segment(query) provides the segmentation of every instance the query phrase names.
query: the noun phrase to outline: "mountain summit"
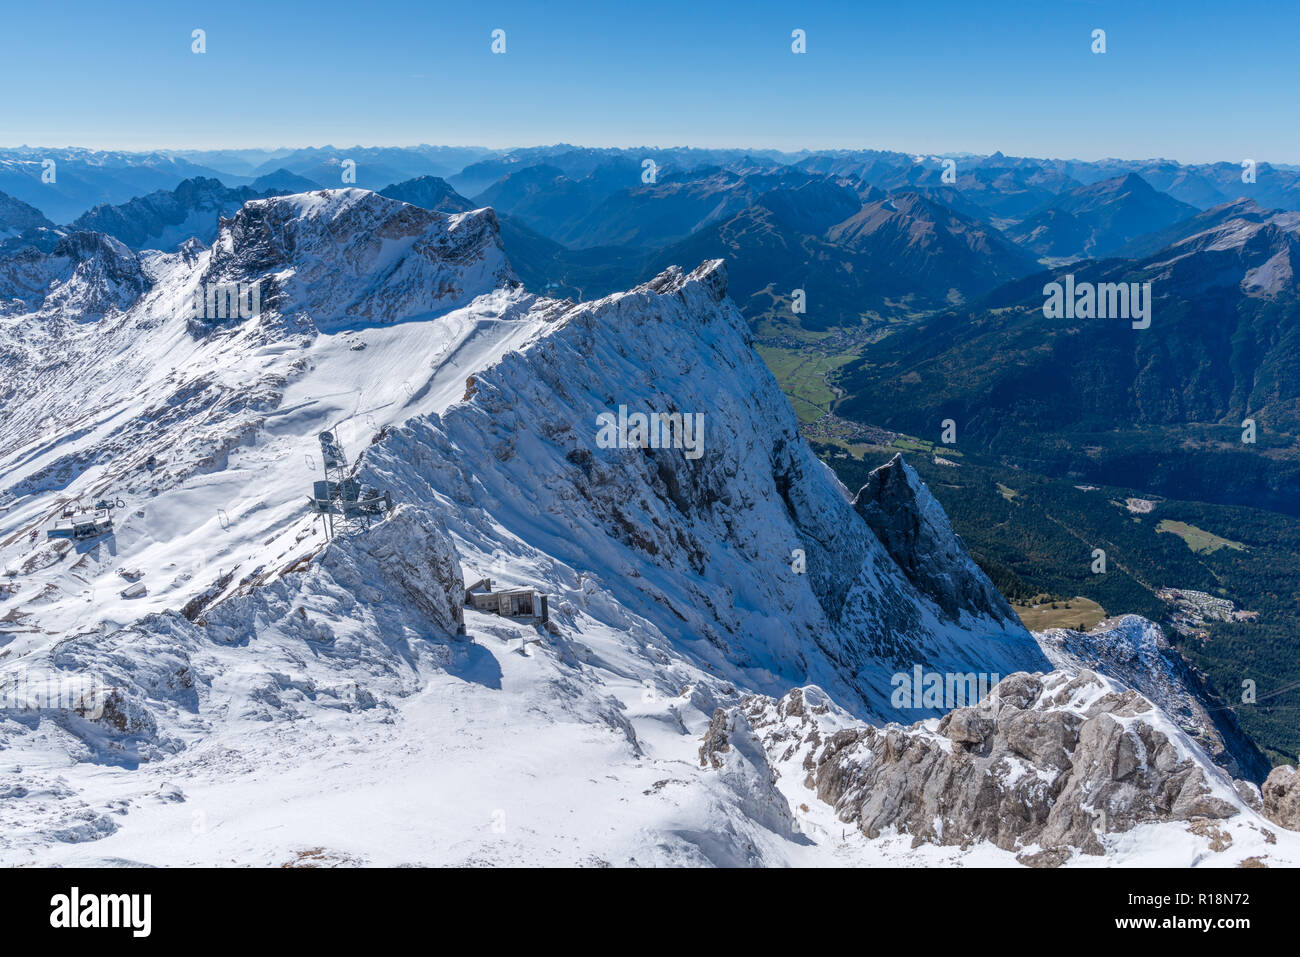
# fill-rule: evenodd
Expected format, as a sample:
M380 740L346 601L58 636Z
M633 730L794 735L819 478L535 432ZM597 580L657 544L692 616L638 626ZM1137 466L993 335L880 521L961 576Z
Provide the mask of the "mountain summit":
M876 474L855 501L801 439L796 415L752 346L721 261L665 270L634 289L582 304L536 296L514 279L490 209L442 215L356 188L254 200L223 221L213 245L137 257L114 239L78 242L92 264L108 250L146 277L134 301L95 317L85 308L126 288L95 267L79 274L98 294L63 301L49 322L53 285L4 316L2 346L19 378L0 427L0 560L7 571L7 621L20 624L0 662L0 679L90 677L104 690L24 720L0 720L0 745L22 758L4 841L7 859L53 863L286 862L307 847L355 863L783 863L884 860L907 851L874 841L886 823L913 829L941 860L959 862L976 841L985 860L1010 861L1041 833L1051 837L1056 864L1102 840L1071 817L1097 779L1133 813L1117 819L1178 829L1193 813L1229 823L1234 858L1258 851L1257 817L1229 780L1139 696L1100 681L1029 677L1052 666L962 548L935 501L901 458ZM991 832L985 800L932 837L925 784L894 744L931 749L925 768L959 766L973 793L986 763L1007 786L1051 778L1070 785L1050 827ZM330 537L307 501L325 465L392 500L368 529ZM931 728L950 702L898 698L898 679L914 674L1003 678L987 732L972 713ZM837 843L859 768L869 768L907 802ZM266 284L257 314L193 320L184 307L202 284ZM547 620L509 619L466 601L487 587L547 597ZM1059 750L1037 745L1033 727L1079 731L1082 716L1105 735L1105 749L1081 748L1062 777ZM44 536L67 508L112 503L113 529L84 539ZM767 706L798 690L813 723L796 740L760 728ZM1177 808L1153 800L1177 772ZM821 765L796 773L788 761L817 751ZM217 821L194 840L192 807ZM1127 853L1153 855L1157 838ZM630 422L658 422L651 438ZM1295 854L1282 837L1270 853Z

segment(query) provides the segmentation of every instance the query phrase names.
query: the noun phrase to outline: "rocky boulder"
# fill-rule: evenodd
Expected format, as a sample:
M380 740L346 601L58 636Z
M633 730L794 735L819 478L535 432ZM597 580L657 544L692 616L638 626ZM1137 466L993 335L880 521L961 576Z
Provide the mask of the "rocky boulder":
M1283 765L1273 769L1262 786L1263 815L1280 826L1295 830L1300 830L1300 776L1295 767Z

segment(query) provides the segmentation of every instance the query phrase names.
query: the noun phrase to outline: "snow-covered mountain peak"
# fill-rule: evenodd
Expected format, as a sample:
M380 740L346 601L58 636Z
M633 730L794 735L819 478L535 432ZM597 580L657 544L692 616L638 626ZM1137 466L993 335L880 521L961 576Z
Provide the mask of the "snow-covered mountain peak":
M853 506L913 583L930 595L949 617L956 619L965 611L974 611L1013 627L1017 619L1009 605L965 552L944 511L915 470L897 453L890 462L872 471L865 486L857 494Z
M305 314L322 330L396 322L422 315L446 312L465 305L479 295L519 285L502 249L496 215L490 208L449 215L427 211L363 189L338 189L249 201L233 218L223 220L203 282L264 282L263 301L284 315Z
M547 588L585 604L596 587L616 613L610 625L634 615L663 643L698 666L746 685L775 690L814 680L861 714L892 715L890 673L918 662L938 670L1013 670L1046 666L1046 661L1015 618L966 602L966 592L932 593L931 583L983 579L957 543L928 551L931 577L914 580L849 503L847 491L804 443L790 405L750 344L747 324L725 294L726 268L714 259L689 272L674 267L629 292L578 305L537 301L529 313L554 317L539 336L476 373L463 401L390 433L365 453L365 480L441 509L468 566L498 565L497 553L532 556ZM653 416L682 427L635 438L635 419ZM925 527L937 535L937 517Z
M101 232L118 239L134 249L172 250L193 237L210 246L215 239L220 217L233 215L246 201L274 194L247 187L228 188L219 181L208 177L194 177L183 181L171 190L158 190L117 205L100 204L70 223L67 229Z
M48 254L30 246L12 257L0 259L0 305L3 311L20 313L36 310L79 322L99 316L110 310L126 311L151 285L142 270L140 258L122 243L101 233L78 231L62 237Z
M721 303L727 294L728 284L728 275L724 260L720 259L706 260L689 273L684 273L680 266L672 266L632 292L642 289L662 295L680 292L690 284L695 283L716 303Z

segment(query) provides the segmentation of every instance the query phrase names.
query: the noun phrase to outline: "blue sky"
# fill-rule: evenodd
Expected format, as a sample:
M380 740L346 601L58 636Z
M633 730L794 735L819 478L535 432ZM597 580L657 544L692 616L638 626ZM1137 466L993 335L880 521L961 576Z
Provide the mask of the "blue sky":
M134 2L98 2L6 3L0 49L8 82L0 107L0 144L131 149L433 143L505 146L568 142L585 145L896 149L917 152L969 152L1082 158L1163 156L1188 162L1244 158L1300 164L1300 128L1295 115L1300 4L1242 2L1085 2L1081 0L780 3L462 2ZM807 31L807 54L792 54L790 34L795 27ZM491 30L506 30L507 54L490 53ZM1106 29L1107 53L1089 51L1094 28ZM207 32L207 54L190 52L193 29Z

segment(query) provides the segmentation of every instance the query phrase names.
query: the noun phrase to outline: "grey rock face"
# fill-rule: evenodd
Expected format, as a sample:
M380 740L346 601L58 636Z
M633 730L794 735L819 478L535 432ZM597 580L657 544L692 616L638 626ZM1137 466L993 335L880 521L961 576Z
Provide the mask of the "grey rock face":
M717 708L714 712L708 728L702 740L702 744L699 750L701 767L707 767L711 766L715 769L722 767L723 761L720 755L724 754L731 749L727 736L728 720L728 714L723 708Z
M872 471L867 484L858 493L853 505L913 584L936 603L951 619L956 620L963 610L1007 622L1017 622L1012 609L968 556L941 508L915 472L898 454L889 463Z
M1278 825L1294 830L1300 830L1300 774L1294 767L1283 765L1273 769L1262 787L1263 815Z
M966 846L981 840L1020 854L1023 864L1056 866L1079 850L1090 855L1104 853L1098 836L1150 822L1224 819L1240 812L1230 782L1210 775L1195 750L1144 697L1086 670L1077 674L1013 674L999 683L979 706L953 710L931 731L923 725L822 729L800 700L749 698L743 707L771 754L812 743L805 758L806 785L871 839L891 828L913 836L913 847L923 843ZM791 739L791 717L800 717L799 729Z

